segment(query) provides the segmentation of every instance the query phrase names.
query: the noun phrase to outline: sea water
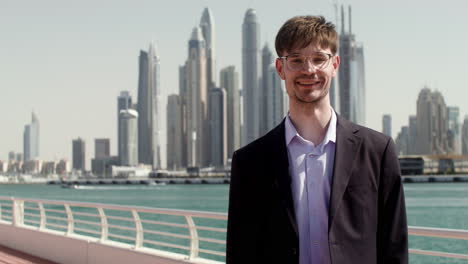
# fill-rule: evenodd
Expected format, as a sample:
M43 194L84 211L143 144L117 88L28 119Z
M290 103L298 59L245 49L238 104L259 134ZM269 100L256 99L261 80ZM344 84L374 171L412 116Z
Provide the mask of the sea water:
M229 185L205 184L187 184L183 185L148 186L142 185L112 185L86 186L82 189L69 189L63 188L59 185L0 185L0 196L68 201L90 202L139 206L218 212L227 212ZM468 183L412 183L404 185L408 220L408 226L414 226L459 229L468 230ZM455 253L468 254L468 240L459 240L410 236L409 242L410 248ZM459 260L440 257L426 256L410 254L410 264L425 264L448 263L468 264L468 260Z

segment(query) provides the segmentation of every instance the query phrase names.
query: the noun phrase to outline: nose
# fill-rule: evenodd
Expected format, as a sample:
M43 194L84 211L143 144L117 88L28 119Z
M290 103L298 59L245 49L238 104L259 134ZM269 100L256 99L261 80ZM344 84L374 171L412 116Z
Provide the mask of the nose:
M311 60L308 57L304 63L303 68L304 71L312 73L315 73L317 69L317 66L313 64Z

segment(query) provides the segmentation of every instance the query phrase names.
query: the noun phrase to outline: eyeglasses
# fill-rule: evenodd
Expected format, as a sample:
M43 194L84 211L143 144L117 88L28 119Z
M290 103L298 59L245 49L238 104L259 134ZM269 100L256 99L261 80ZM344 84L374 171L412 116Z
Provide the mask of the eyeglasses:
M329 66L330 60L333 56L332 54L326 53L317 52L310 56L298 55L299 54L287 55L288 56L279 57L279 59L284 59L289 70L294 71L299 71L305 69L305 68L307 61L310 61L314 67L318 69L323 69Z

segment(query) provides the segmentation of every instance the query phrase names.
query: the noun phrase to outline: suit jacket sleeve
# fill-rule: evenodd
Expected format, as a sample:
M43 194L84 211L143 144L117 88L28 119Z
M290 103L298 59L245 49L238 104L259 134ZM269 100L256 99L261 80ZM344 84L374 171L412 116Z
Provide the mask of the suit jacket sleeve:
M231 179L229 195L229 200L228 219L227 230L226 253L226 264L238 263L242 263L242 249L243 235L244 230L242 226L243 220L245 216L242 212L243 207L242 204L242 190L241 179L242 175L240 170L238 153L236 151L233 155L231 169Z
M393 141L389 139L382 159L381 172L380 196L379 205L378 244L378 263L393 264L408 264L408 242L407 223L403 187L401 178L400 169Z

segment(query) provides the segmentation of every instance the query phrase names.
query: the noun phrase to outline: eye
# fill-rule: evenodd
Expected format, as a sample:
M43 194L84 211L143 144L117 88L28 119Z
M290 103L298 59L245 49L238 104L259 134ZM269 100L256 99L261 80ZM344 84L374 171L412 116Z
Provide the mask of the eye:
M317 57L313 57L313 62L315 65L319 65L324 63L329 59L325 56L315 56Z
M291 62L289 63L300 64L302 65L304 61L304 58L300 56L291 56L289 58L288 56L288 60Z

